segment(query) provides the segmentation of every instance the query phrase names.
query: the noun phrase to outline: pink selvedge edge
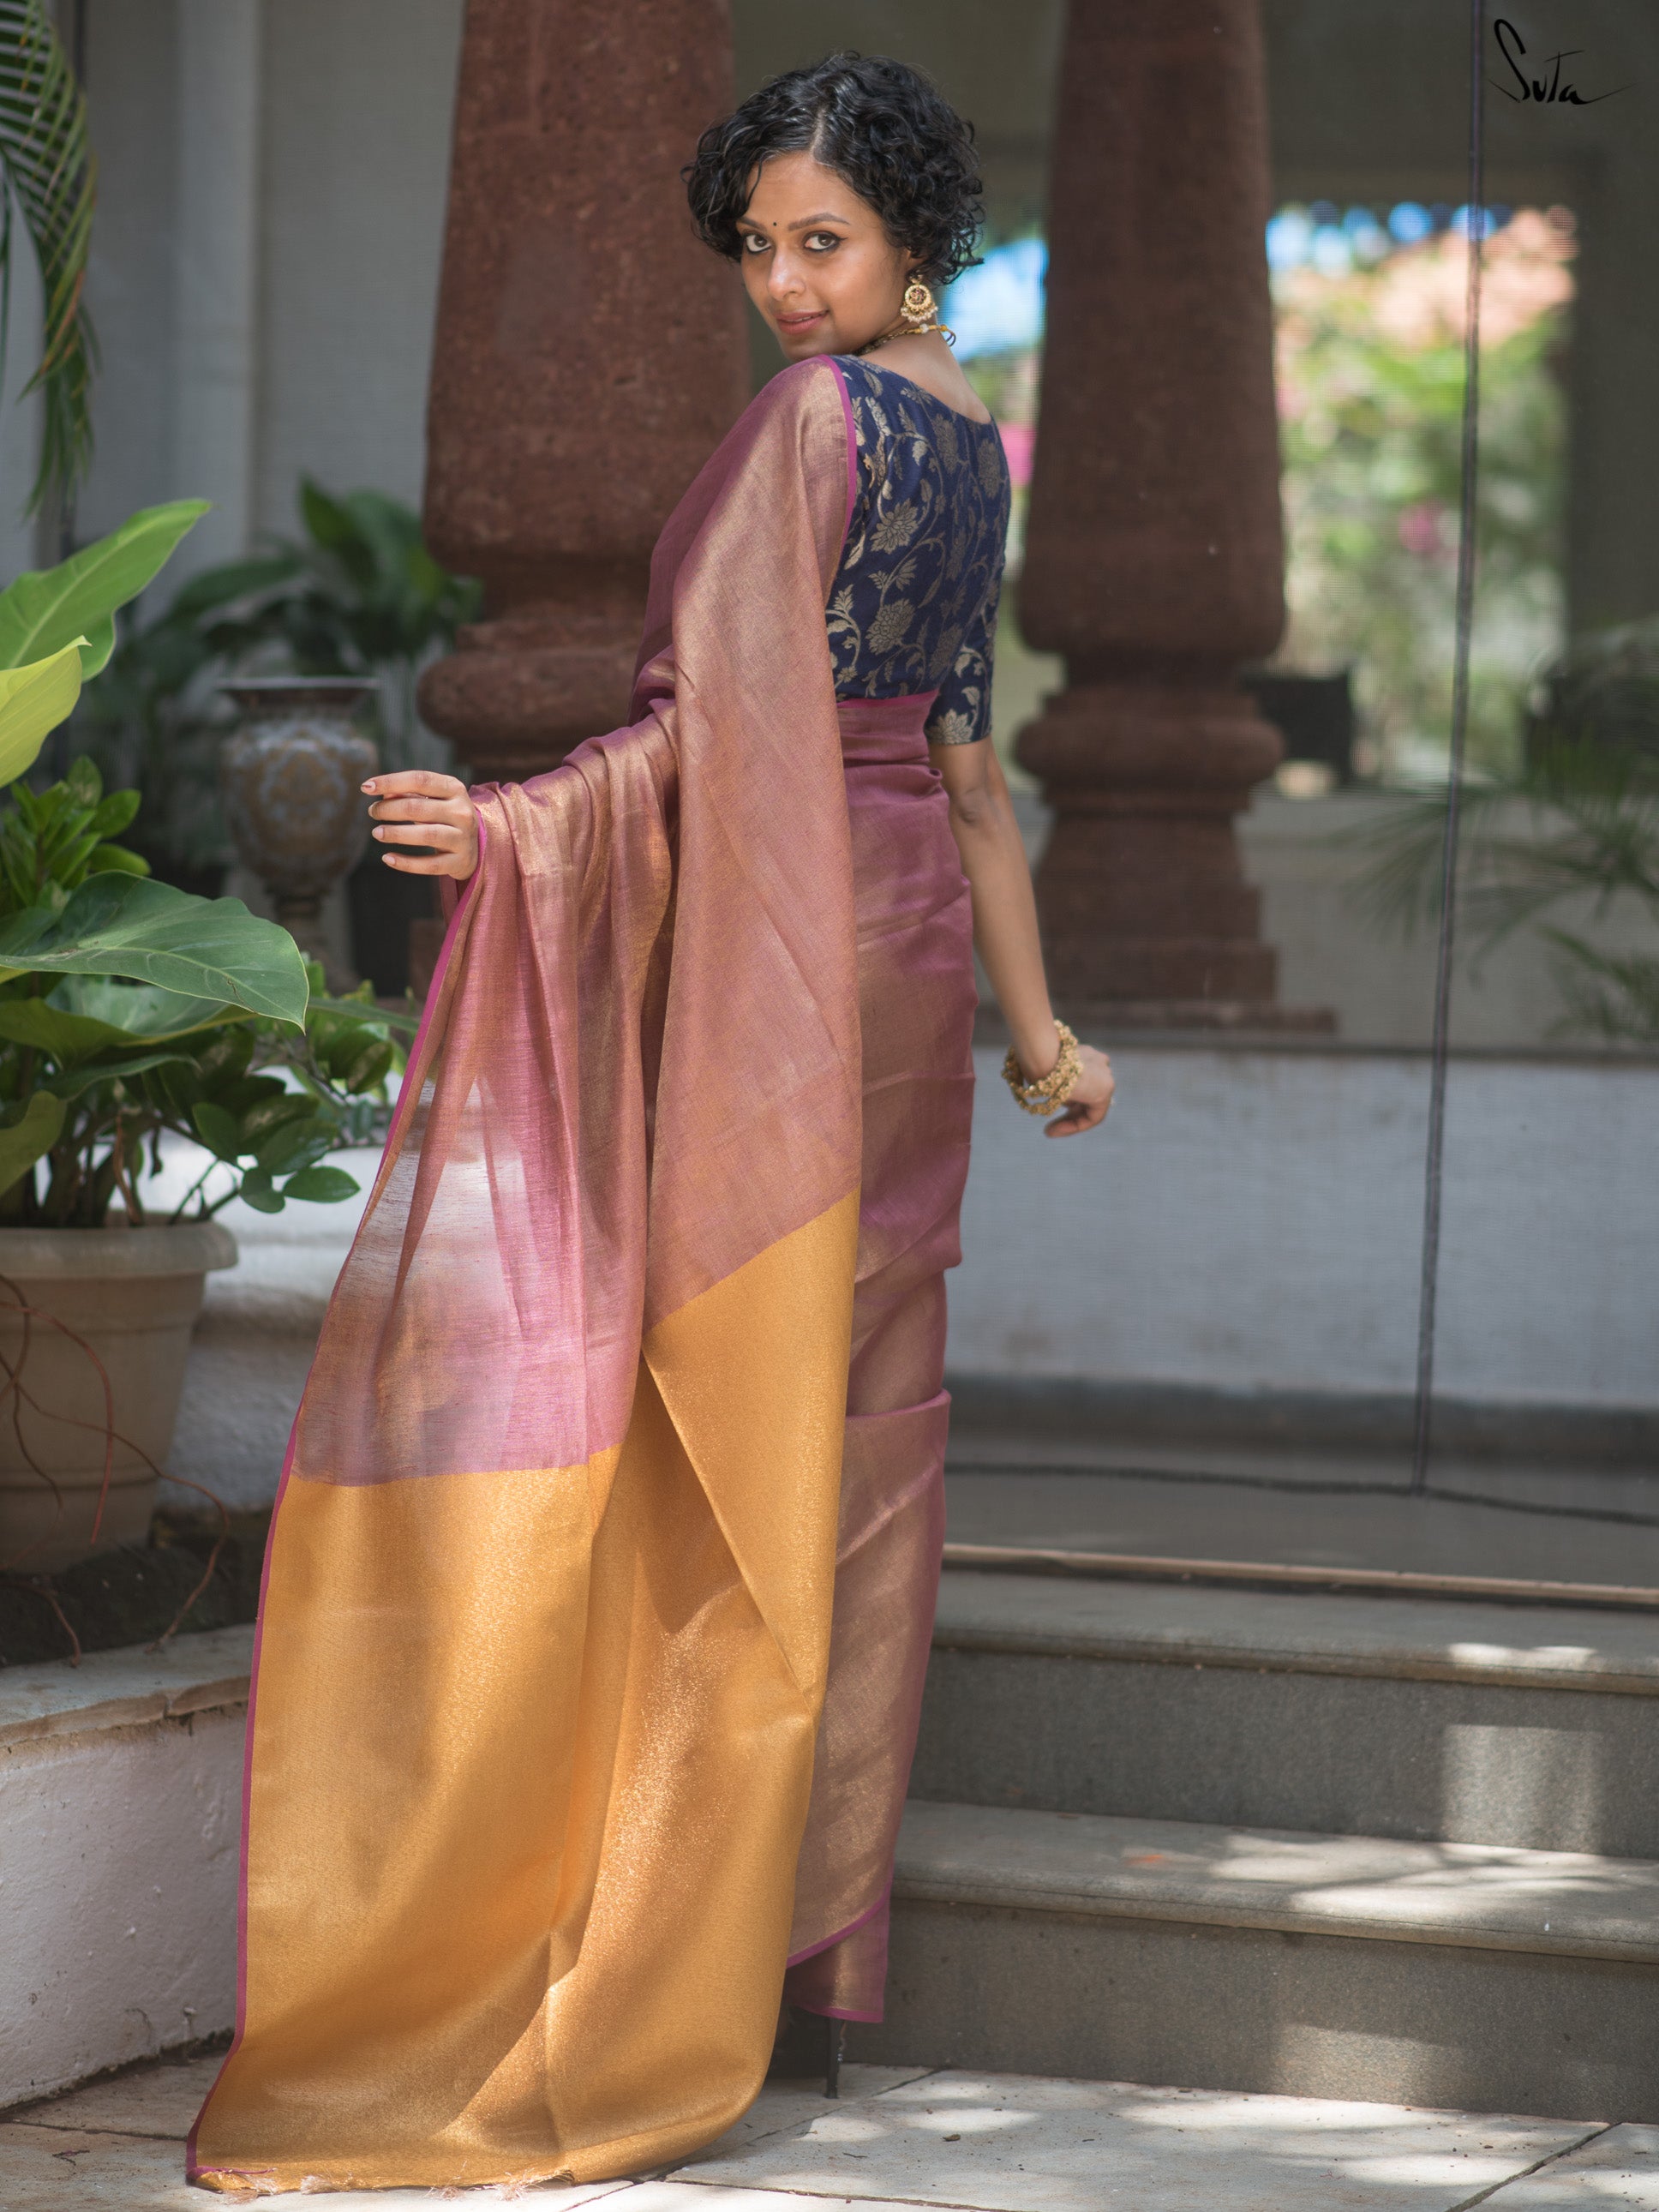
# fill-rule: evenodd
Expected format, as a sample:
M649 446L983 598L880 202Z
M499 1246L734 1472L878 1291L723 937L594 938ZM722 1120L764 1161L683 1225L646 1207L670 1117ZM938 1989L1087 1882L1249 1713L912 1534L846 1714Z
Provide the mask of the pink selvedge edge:
M823 1954L866 1925L890 1905L893 1881L891 1875L874 1904L866 1911L828 1937L789 1956L786 1962L786 1971ZM869 2024L878 2024L884 2017L884 2011L856 2011L845 2008L814 2006L804 2003L799 2008L813 2012L819 2016Z
M186 2180L193 2184L203 2172L252 2177L274 2170L203 2167L197 2163L196 2148L202 2118L244 2039L246 2011L247 1903L252 1745L266 1598L276 1522L289 1479L296 1446L299 1415L296 1409L276 1493L262 1566L250 1672L248 1709L245 1728L237 1911L237 2005L232 2043L187 2136L185 2145ZM479 865L458 896L446 896L452 911L409 1057L382 1157L382 1168L416 1091L414 1077L449 964L459 921L474 895L483 873L485 827L479 811ZM380 1188L379 1173L329 1303L330 1310Z
M855 426L845 374L839 362L831 358L829 362L836 381L846 428L848 490L843 525L842 551L855 508L858 484L857 442ZM878 1916L890 1902L891 1879L872 1905L842 1929L786 1959L786 1972L841 1942ZM830 2008L823 2015L854 2021L878 2021L883 2015Z
M831 357L829 363L836 378L843 412L847 434L847 458L848 492L843 528L842 552L854 509L858 485L856 432L845 374L839 363Z
M839 362L832 358L828 362L836 379L846 428L848 492L843 523L842 551L855 508L858 484L856 430L845 374ZM865 1926L882 1911L890 1899L891 1886L890 1880L876 1903L852 1922L828 1937L786 1959L786 1971L828 1949ZM857 2021L879 2021L880 2014L860 2014L835 2010L823 2015Z
M831 1935L789 1955L786 1960L786 1971L805 1962L843 1941L866 1925L880 1912L890 1898L892 1883L891 1877L873 1905Z

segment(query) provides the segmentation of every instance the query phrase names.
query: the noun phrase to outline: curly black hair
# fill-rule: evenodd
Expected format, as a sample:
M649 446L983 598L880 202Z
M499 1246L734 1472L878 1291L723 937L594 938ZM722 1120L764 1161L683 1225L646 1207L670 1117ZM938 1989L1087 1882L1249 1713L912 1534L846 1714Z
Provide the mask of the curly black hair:
M684 173L694 223L702 240L726 258L737 261L743 252L738 224L750 201L757 171L773 155L806 149L876 210L893 242L923 257L916 272L930 283L944 285L979 258L973 251L984 213L972 126L957 114L927 76L898 61L842 50L811 67L777 75L744 101L730 117L706 130Z

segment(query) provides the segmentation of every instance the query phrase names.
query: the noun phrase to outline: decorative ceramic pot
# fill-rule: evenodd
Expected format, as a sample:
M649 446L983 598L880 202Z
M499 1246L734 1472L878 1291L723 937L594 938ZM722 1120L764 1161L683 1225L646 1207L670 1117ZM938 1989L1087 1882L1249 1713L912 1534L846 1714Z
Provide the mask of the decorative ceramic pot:
M8 1394L0 1423L0 1567L51 1572L93 1552L92 1528L104 1472L106 1404L100 1366L108 1378L115 1442L110 1484L95 1548L144 1540L154 1510L159 1468L171 1449L193 1324L202 1304L206 1273L236 1264L236 1241L222 1225L210 1222L155 1227L81 1230L0 1229L0 1355L27 1395Z
M342 678L281 678L243 680L220 687L241 709L243 721L221 748L221 788L228 825L241 859L270 893L276 917L307 956L323 963L331 990L349 989L356 980L328 957L319 926L323 899L362 857L368 841L369 823L361 785L379 766L374 744L352 725L353 715L379 689L372 680Z

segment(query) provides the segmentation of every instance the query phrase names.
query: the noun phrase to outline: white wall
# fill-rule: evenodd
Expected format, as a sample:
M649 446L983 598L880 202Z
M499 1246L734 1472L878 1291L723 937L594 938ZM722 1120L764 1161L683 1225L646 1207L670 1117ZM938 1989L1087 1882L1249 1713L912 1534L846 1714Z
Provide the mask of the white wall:
M0 1747L0 1936L5 1963L0 1979L0 2106L37 2096L230 2026L234 2017L236 1903L245 1713L222 1709L125 1727L88 1729ZM66 1665L7 1670L33 1680L68 1678ZM88 1667L136 1663L125 1652L87 1661Z
M100 177L87 297L100 347L101 367L94 393L94 460L77 507L78 533L88 538L109 530L134 508L179 495L218 496L222 488L176 473L173 347L178 247L175 213L179 135L178 22L176 0L90 0L88 21L88 94Z
M173 575L236 557L252 537L258 392L261 128L261 0L176 0L175 95L179 122L173 179L173 311L171 379L172 463L175 482L207 487L215 506L193 531Z
M1414 1371L1428 1069L1420 1055L1132 1048L1113 1054L1121 1088L1105 1135L1048 1141L1006 1094L997 1053L980 1052L974 1158L963 1218L964 1265L951 1282L950 1364L963 1372L1281 1390L1408 1392ZM1473 1059L1454 1063L1449 1095L1437 1388L1448 1395L1514 1403L1659 1406L1659 1068Z
M1395 795L1360 791L1303 801L1284 799L1268 786L1237 822L1243 872L1261 894L1261 935L1279 952L1279 1002L1285 1006L1323 1007L1336 1015L1336 1035L1345 1045L1373 1048L1426 1047L1432 1035L1436 960L1435 932L1421 924L1411 933L1378 921L1362 896L1360 879L1375 858L1356 832L1369 834L1396 813L1403 802ZM1597 1041L1564 1026L1570 1011L1554 951L1535 930L1522 929L1491 952L1482 949L1465 910L1460 924L1452 998L1451 1036L1455 1048L1510 1051L1584 1049ZM1625 893L1603 912L1588 895L1565 902L1545 918L1609 954L1655 953L1654 916L1644 902ZM1048 835L1048 812L1035 793L1020 790L1014 799L1032 863L1038 862ZM1534 832L1528 811L1507 809L1502 834L1520 839Z
M90 297L105 361L94 397L99 455L80 506L82 536L110 527L134 507L180 495L209 496L219 510L181 555L173 574L238 550L259 529L291 530L297 477L307 470L336 489L369 484L418 502L423 463L424 404L440 257L463 0L91 0L88 82L101 181Z
M1239 838L1246 874L1262 891L1262 934L1279 952L1279 1000L1334 1008L1343 1042L1370 1046L1427 1045L1432 1034L1437 944L1432 928L1419 926L1413 935L1377 922L1360 896L1358 879L1372 861L1367 848L1351 840L1384 822L1401 802L1373 793L1343 793L1316 800L1286 800L1268 789L1239 822ZM1501 1049L1571 1048L1557 957L1537 931L1522 929L1490 953L1481 951L1466 910L1460 921L1451 1009L1451 1036L1455 1048ZM1621 897L1603 915L1588 896L1568 902L1546 917L1611 954L1658 951L1653 913L1632 897ZM1502 834L1522 840L1536 831L1525 809L1506 809Z
M258 520L268 527L290 528L297 475L307 470L333 489L374 487L418 504L423 467L424 411L448 172L452 112L463 6L452 0L266 0L263 100L262 375L257 495Z

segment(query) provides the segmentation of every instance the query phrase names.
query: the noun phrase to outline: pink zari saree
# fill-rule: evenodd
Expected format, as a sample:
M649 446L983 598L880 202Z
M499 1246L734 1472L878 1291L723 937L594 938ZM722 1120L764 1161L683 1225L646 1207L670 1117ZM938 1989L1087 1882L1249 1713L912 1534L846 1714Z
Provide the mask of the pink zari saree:
M794 2002L853 2017L879 2017L891 1856L916 1725L942 1534L943 1292L966 1161L973 995L967 893L921 733L925 698L836 706L823 619L848 511L849 426L838 371L820 362L784 372L754 403L684 499L659 544L633 722L525 786L482 788L483 862L459 903L374 1189L331 1307L295 1431L267 1558L249 1726L238 2033L191 2142L191 2178L224 2192L611 2178L676 2161L738 2118L764 2076L785 1974Z

